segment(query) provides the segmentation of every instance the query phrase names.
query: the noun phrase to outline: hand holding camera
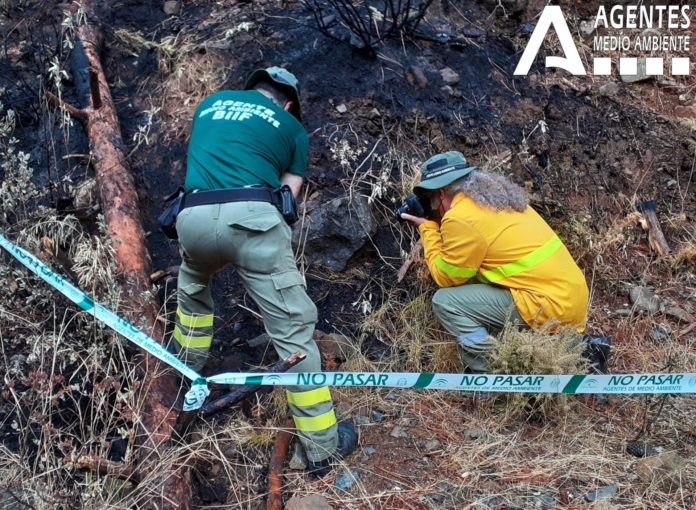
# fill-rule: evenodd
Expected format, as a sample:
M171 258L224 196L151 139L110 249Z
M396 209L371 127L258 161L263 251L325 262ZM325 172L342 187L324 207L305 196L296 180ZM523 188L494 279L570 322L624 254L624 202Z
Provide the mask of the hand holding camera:
M415 194L411 194L405 198L404 203L395 209L395 217L401 221L408 221L418 226L426 221L430 217L431 213L430 202L427 196L418 196Z

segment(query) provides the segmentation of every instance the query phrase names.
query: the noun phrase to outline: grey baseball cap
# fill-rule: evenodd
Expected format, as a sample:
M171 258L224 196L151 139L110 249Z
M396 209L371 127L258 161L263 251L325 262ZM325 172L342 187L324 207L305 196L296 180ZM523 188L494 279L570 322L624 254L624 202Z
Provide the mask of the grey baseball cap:
M248 78L243 89L248 90L254 88L259 82L268 82L279 87L291 98L293 105L290 111L297 119L301 121L301 111L299 93L299 83L295 75L283 68L274 66L263 69L255 70Z
M414 190L423 190L428 191L442 188L463 177L471 173L477 167L473 166L469 166L463 154L457 151L449 151L432 157L426 161L421 166L421 181L415 186Z

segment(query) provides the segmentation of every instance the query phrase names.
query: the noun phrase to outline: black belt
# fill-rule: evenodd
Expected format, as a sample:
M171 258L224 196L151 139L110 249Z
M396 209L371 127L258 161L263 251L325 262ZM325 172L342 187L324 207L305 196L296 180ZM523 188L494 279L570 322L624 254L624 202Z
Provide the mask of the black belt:
M202 205L219 204L232 202L253 201L257 201L270 203L279 207L281 200L279 192L264 188L234 188L228 189L199 191L194 193L187 193L183 201L181 209Z
M278 190L272 190L267 188L257 187L199 191L194 193L184 193L183 188L179 188L176 192L165 200L166 208L158 217L161 230L171 239L178 239L176 228L177 215L184 209L195 206L247 201L257 201L270 203L275 206L289 225L294 224L299 218L296 204L291 190L288 185L284 185Z

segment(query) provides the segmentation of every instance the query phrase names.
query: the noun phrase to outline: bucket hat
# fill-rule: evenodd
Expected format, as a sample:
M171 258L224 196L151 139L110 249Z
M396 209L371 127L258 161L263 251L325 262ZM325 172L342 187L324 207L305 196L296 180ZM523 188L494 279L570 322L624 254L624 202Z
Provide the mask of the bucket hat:
M449 151L432 157L423 163L421 167L421 181L416 185L414 189L428 191L442 188L463 177L471 173L477 167L473 166L469 166L466 159L462 153L457 151Z
M297 119L301 121L301 111L299 93L299 83L295 75L283 68L274 66L263 69L257 69L249 76L244 86L245 91L251 89L261 82L268 82L282 89L288 96L293 104L290 111Z

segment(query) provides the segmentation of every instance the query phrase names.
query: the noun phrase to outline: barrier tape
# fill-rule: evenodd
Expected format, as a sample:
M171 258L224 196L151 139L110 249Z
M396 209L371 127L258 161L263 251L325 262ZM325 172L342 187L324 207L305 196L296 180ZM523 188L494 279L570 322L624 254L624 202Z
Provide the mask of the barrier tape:
M549 393L578 394L645 394L668 393L696 393L696 373L681 373L661 374L655 373L607 375L526 375L480 374L416 373L373 372L305 372L303 373L271 373L258 374L228 373L208 377L206 381L220 384L302 386L309 385L322 386L381 387L478 392Z
M208 383L231 385L330 386L357 387L380 387L487 392L589 394L683 394L696 393L696 373L657 373L602 375L524 375L478 374L405 373L383 372L311 372L289 373L222 373L205 378L190 368L162 345L128 322L100 304L96 303L85 293L54 272L37 258L0 235L0 245L30 270L83 309L129 340L192 380L192 386L184 399L183 411L192 411L200 408L210 393Z

